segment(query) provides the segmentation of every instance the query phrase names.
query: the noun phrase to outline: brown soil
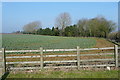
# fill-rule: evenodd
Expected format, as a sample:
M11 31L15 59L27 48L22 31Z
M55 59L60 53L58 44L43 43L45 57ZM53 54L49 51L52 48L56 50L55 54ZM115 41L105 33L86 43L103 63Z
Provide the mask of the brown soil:
M57 61L70 60L77 60L77 56L73 56L71 57L45 57L43 58L45 62L46 61ZM13 58L15 59L9 58L11 59L7 59L7 62L11 62L24 61L40 61L40 58ZM81 56L80 58L81 60L92 59L99 59L112 58L112 56L108 56L100 55L102 56L96 55L92 56Z
M101 38L96 38L96 43L98 43L94 46L99 48L108 47L113 47L114 45L114 44L110 42L105 39Z

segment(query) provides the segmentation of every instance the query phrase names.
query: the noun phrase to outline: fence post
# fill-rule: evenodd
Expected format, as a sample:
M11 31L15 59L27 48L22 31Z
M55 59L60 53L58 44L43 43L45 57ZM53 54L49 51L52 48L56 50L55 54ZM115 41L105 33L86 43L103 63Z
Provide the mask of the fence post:
M3 62L3 58L1 57L3 57L2 53L2 49L0 49L1 53L0 51L0 65L4 64L1 62ZM2 66L0 66L0 80L1 80L1 77L3 73L2 71L2 69L3 71Z
M40 47L40 68L42 71L43 67L43 49L44 48Z
M118 68L118 45L113 46L115 47L115 67Z
M6 59L5 50L6 49L2 48L2 53L3 57L2 55L3 59L3 75L6 71Z
M79 46L77 46L77 61L78 71L80 68L80 53Z

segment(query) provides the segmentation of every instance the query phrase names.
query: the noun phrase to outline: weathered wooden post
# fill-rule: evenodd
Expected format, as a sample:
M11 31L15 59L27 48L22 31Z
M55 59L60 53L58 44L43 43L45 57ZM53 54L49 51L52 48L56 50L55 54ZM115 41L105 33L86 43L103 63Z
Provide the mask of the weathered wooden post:
M2 48L2 53L3 57L2 55L3 59L3 75L6 71L6 59L5 50L6 49Z
M77 61L78 71L80 68L80 50L78 45L77 47Z
M43 49L44 48L40 47L40 68L42 71L43 67Z
M118 68L118 45L116 45L114 46L115 50L115 67Z
M3 58L2 53L2 49L0 49L0 80L1 80L2 72L3 68L2 67L3 62L2 64L3 60L2 56Z

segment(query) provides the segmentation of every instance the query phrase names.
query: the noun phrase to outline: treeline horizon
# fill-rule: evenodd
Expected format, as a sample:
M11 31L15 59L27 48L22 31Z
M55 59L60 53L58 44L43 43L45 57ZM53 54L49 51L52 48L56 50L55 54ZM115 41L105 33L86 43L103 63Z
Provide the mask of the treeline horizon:
M108 37L103 36L105 37L101 36L97 36L83 35L85 36L77 35L79 34L75 32L77 31L76 25L72 25L67 27L66 28L64 33L66 34L62 37L95 37L107 38L111 40L113 40L117 42L120 42L120 31L114 32L109 33L107 36ZM36 31L32 32L28 32L20 31L13 32L13 33L22 34L20 33L24 34L27 34L40 35L55 36L61 36L60 33L60 29L59 31L58 26L57 28L53 27L52 27L52 29L48 28L43 29L41 28ZM73 30L74 28L75 30L76 31ZM3 34L4 34L4 33L3 32Z
M113 32L116 28L117 27L116 23L110 20L108 20L104 17L102 16L98 16L94 18L88 19L85 18L78 20L76 24L72 25L71 24L71 17L69 13L63 12L65 13L61 13L60 16L59 14L55 21L55 25L51 28L53 29L48 28L50 27L43 29L40 21L35 21L27 24L23 26L23 31L17 31L16 33L28 34L41 35L59 36L74 37L98 37L109 38L120 39L119 33L120 34L118 31L115 35L110 35L112 31Z
M116 24L111 21L106 20L104 17L94 17L96 18L88 19L83 19L79 20L77 24L71 25L64 27L64 29L62 29L59 27L52 27L52 29L48 27L44 29L40 28L38 28L34 30L29 31L30 27L31 26L33 26L39 23L37 21L30 23L25 26L23 26L25 27L23 28L28 27L25 31L25 28L24 31L16 31L15 33L31 34L40 35L44 35L57 36L61 36L76 37L102 37L106 38L108 35L110 33L115 30L116 26Z

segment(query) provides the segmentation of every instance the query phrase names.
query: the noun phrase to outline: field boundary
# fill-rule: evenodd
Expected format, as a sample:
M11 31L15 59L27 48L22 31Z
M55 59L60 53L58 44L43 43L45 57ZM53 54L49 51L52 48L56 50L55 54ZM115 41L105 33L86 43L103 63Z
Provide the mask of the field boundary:
M105 67L109 66L109 67L113 66L117 68L119 67L118 60L118 49L120 49L116 44L114 47L97 48L96 48L90 48L80 49L78 45L77 48L78 49L48 49L44 50L41 46L40 50L7 50L3 51L6 52L3 54L8 53L23 52L38 52L41 54L38 56L39 55L35 56L37 55L27 56L14 56L6 57L5 59L21 58L25 59L23 58L39 58L39 61L23 61L19 62L21 61L13 62L5 62L5 68L7 64L8 65L21 64L33 64L37 63L40 65L36 67L33 66L33 67L28 66L30 67L9 67L10 70L18 69L22 70L20 69L40 69L55 68L75 68L80 69L82 67L103 67L107 66ZM80 59L80 56L92 56L95 55L99 55L97 56L106 55L113 55L114 57L114 58L98 59L85 59L87 60ZM59 51L74 51L77 53L73 55L69 54L71 55L44 55L43 51L44 52L56 52ZM80 51L89 51L91 50L114 50L114 53L100 53L98 54L99 53L95 54L80 54ZM57 60L49 61L44 61L45 56L46 57L76 57L76 60L65 60L59 61L60 60L55 61ZM90 64L83 65L86 63L89 63L90 62L94 62L92 65ZM65 66L57 65L56 65L56 63L62 64ZM105 64L96 64L95 62L99 63L102 62ZM45 66L43 65L48 65L46 64L53 64L50 66ZM106 64L110 62L112 64ZM63 64L67 64L67 66L65 65ZM75 64L73 65L70 64Z

